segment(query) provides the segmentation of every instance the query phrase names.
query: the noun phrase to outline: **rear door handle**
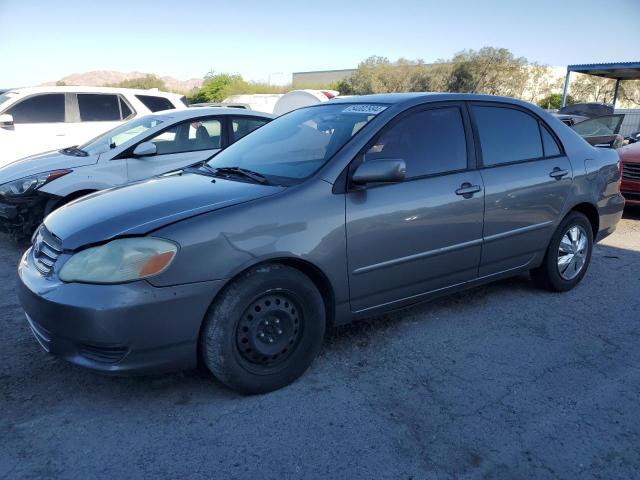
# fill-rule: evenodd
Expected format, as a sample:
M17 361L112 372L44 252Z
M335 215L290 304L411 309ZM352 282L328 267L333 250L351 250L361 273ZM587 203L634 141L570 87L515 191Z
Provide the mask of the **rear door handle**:
M565 176L569 174L568 170L564 170L557 167L555 167L549 174L549 176L558 180L562 179Z
M480 191L481 191L481 187L477 185L471 185L470 183L466 182L462 184L460 188L455 191L456 195L460 195L464 197L465 198L470 198L476 193Z

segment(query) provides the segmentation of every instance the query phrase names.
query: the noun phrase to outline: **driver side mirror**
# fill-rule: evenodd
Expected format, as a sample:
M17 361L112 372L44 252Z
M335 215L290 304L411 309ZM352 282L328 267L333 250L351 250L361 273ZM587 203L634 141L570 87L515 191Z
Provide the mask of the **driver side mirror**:
M14 120L12 114L8 114L4 113L6 114L0 114L0 127L12 127L14 124Z
M155 143L149 142L142 142L136 146L132 154L135 157L141 157L152 156L157 154L157 147Z
M405 179L406 171L406 165L404 160L400 159L378 159L363 162L359 165L352 176L352 182L357 185L363 186L369 183L394 183L401 182Z

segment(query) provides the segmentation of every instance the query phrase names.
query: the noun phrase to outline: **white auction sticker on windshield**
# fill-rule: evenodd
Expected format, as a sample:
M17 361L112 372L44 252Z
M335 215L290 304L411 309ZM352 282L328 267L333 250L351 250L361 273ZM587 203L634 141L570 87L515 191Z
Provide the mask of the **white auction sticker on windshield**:
M352 113L363 114L376 115L380 113L385 110L387 106L368 104L358 104L356 105L352 105L343 110L343 113Z

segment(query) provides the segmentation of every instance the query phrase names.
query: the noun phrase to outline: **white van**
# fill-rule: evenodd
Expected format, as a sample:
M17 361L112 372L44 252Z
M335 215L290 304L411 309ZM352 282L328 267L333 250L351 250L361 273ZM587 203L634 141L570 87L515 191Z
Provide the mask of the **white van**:
M0 94L0 167L23 157L81 144L117 126L121 123L139 116L164 110L186 108L186 103L182 95L162 92L155 89L147 90L101 87L51 86L13 89Z

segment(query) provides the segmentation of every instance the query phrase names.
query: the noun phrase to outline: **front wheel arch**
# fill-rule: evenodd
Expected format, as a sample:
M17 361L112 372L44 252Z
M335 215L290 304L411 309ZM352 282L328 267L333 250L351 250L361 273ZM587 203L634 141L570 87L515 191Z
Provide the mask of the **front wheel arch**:
M219 381L242 393L265 393L289 384L300 376L309 366L320 350L326 329L326 317L322 296L311 279L299 270L281 263L263 262L245 270L226 285L216 297L205 316L198 339L199 366L208 368ZM280 314L275 317L275 325L280 319L281 325L273 327L269 311L290 308L298 325L298 315L302 313L299 325L287 329L287 323ZM283 338L285 342L282 354L290 350L285 363L277 364ZM286 303L286 296L281 304L278 295L294 294L288 299L302 302L293 304ZM259 347L267 341L274 344L276 351L265 351L272 348L269 344L263 352ZM301 332L295 347L293 338L287 343L289 334ZM239 347L247 352L251 358L243 358L245 354L238 351ZM261 302L254 309L252 305L253 300ZM249 306L251 315L245 315ZM259 329L264 327L265 331L259 334ZM245 317L248 322L242 323Z
M294 268L309 278L314 284L322 296L325 305L326 325L328 331L333 327L335 318L335 294L333 286L326 274L318 267L309 261L294 257L279 257L265 259L247 266L236 273L226 281L224 285L210 301L209 309L221 295L223 291L237 279L240 278L249 271L263 265L282 265ZM202 320L198 336L200 339L205 324L206 314ZM200 349L200 342L198 342L198 351L197 355L199 365L202 360L202 353Z
M96 192L98 190L82 190L71 193L64 197L58 197L50 199L45 206L44 216L46 217L48 215L59 208L71 202L89 194Z

